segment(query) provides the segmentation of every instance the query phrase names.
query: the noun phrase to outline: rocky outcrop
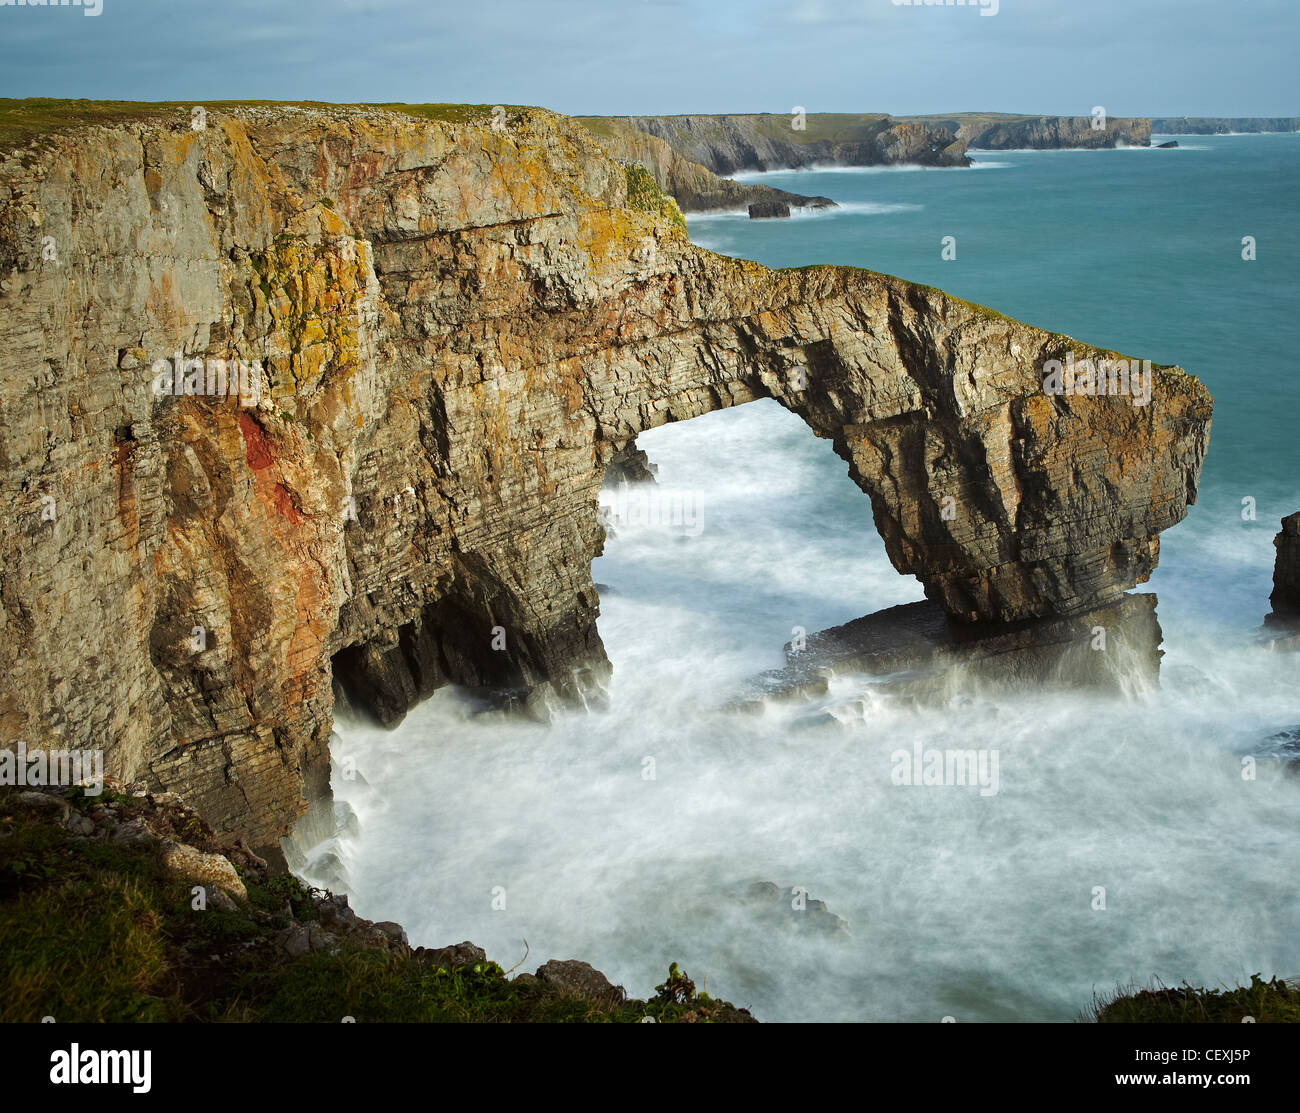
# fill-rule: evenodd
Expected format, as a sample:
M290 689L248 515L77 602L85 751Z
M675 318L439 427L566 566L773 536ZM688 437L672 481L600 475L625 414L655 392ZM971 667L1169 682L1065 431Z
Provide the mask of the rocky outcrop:
M414 948L397 922L367 920L351 909L348 896L310 887L244 848L225 844L179 796L108 781L102 798L66 786L24 791L0 784L0 843L10 851L0 878L0 938L4 939L5 994L0 996L0 1022L184 1021L357 1022L710 1022L755 1023L751 1013L696 990L673 963L667 981L651 999L633 998L584 961L552 960L514 979L473 942ZM41 948L7 945L30 935L40 938ZM105 954L113 957L114 979L101 978ZM177 844L180 831L197 846ZM60 956L52 972L48 955Z
M955 682L996 687L1117 688L1132 684L1153 685L1158 681L1163 635L1155 614L1156 595L1132 593L1111 606L1069 616L1014 623L965 625L953 622L936 603L925 601L891 607L785 645L786 666L758 676L750 693L735 704L741 709L760 712L765 701L826 694L833 675L846 673L890 680L873 688L881 698L896 698L912 704L949 698Z
M753 203L766 204L778 203L797 208L832 208L837 204L828 197L801 195L759 184L740 183L720 177L707 168L679 154L664 140L638 129L625 119L592 117L580 120L610 155L623 163L638 163L649 170L660 188L675 199L683 212L726 210L743 210Z
M964 144L945 128L927 123L898 121L886 115L813 113L803 116L764 114L609 118L664 141L679 156L724 177L739 171L763 171L826 164L865 166L908 163L930 166L969 166Z
M1193 134L1197 135L1243 133L1280 133L1300 131L1300 117L1266 118L1253 117L1245 118L1209 118L1176 117L1172 118L1151 118L1151 129L1158 134Z
M1274 574L1274 587L1271 600L1276 613L1300 615L1300 511L1285 518L1281 522L1282 528L1275 538L1276 556Z
M948 116L908 117L915 123L950 129L969 149L1000 150L1025 149L1103 148L1149 146L1153 122L1144 118L1107 118L1088 116L1071 117L965 113Z
M790 218L790 205L777 201L752 202L748 207L748 216L753 219Z
M1175 368L1157 368L1150 405L1121 395L1044 394L1045 359L1107 354L930 289L864 270L819 266L781 272L693 247L671 202L629 201L630 176L580 126L542 110L418 117L378 110L277 107L210 111L200 132L186 113L44 137L2 157L0 176L0 740L104 750L108 773L183 792L213 826L267 846L327 787L333 672L362 680L391 720L431 685L448 682L576 701L596 691L607 671L590 568L604 541L596 499L608 461L641 431L761 397L775 398L831 443L871 502L891 559L956 620L1014 620L1109 605L1156 566L1160 531L1179 521L1195 496L1212 403L1201 383ZM259 370L240 397L216 396L217 376L194 374L192 358L242 360ZM181 394L156 390L174 353L187 365Z
M631 483L654 482L658 471L657 465L651 463L647 454L633 440L613 454L606 466L604 478L604 487L616 487L621 482Z

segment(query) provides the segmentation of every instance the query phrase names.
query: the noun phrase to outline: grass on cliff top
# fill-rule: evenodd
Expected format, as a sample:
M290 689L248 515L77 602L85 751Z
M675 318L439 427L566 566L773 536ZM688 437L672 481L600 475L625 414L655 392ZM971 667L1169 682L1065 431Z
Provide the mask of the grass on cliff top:
M428 120L453 123L463 123L491 118L494 105L373 103L350 105L316 101L210 100L197 99L186 102L158 102L41 98L10 99L0 98L0 149L13 148L39 136L89 125L109 126L154 119L176 113L188 116L195 106L214 111L253 107L291 107L327 110L337 108L365 108L386 110ZM527 110L522 106L503 105L509 111Z
M1259 1023L1300 1023L1300 990L1275 977L1267 983L1256 973L1251 978L1251 986L1209 990L1186 986L1175 989L1157 985L1137 991L1121 989L1111 996L1094 999L1089 1018L1101 1023L1242 1023L1247 1016Z
M77 838L16 798L18 789L0 788L0 1001L0 1022L36 1022L49 1015L59 1022L285 1021L338 1023L347 1015L359 1022L640 1022L647 1014L662 1022L708 1022L750 1018L670 977L659 995L647 1002L615 1001L595 1003L562 994L544 984L513 981L493 961L460 967L433 966L410 955L349 948L291 958L275 943L288 904L297 923L317 916L311 892L290 876L257 879L244 874L250 901L236 912L191 909L192 882L167 875L152 847ZM69 800L77 810L113 801L123 821L143 812L145 805L135 798L108 795ZM196 830L173 832L200 847L214 848L210 831L195 820Z

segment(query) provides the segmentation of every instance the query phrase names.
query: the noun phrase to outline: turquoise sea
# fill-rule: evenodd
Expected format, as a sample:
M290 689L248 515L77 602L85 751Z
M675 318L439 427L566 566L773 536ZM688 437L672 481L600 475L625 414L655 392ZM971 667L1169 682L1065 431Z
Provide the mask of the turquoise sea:
M1178 150L976 153L972 170L825 170L764 174L762 182L839 200L841 209L758 223L733 213L689 217L690 236L704 247L776 266L850 263L936 286L1028 322L1197 374L1216 398L1213 430L1198 505L1163 537L1161 563L1151 583L1166 641L1159 685L1123 675L1114 693L982 691L956 677L939 705L913 705L863 677L836 675L826 695L749 714L728 707L754 673L778 665L795 628L811 631L922 596L919 584L893 570L847 467L793 415L765 401L651 431L638 442L660 468L656 512L645 493L606 493L615 528L592 573L601 590L601 633L614 666L608 709L559 712L550 725L483 714L467 695L448 688L413 711L397 732L340 722L332 749L336 772L351 758L361 777L335 780L340 833L315 850L306 874L348 889L361 915L403 922L416 945L472 939L508 968L529 949L526 970L549 958L583 958L643 997L677 960L697 982L767 1020L1068 1021L1117 984L1226 984L1300 971L1300 780L1272 760L1270 736L1300 725L1300 657L1271 651L1263 636L1278 519L1300 508L1300 135L1184 137ZM915 747L997 753L998 790L894 784L891 755ZM846 923L836 932L798 903L803 890ZM745 901L752 882L778 885L779 903ZM956 237L956 259L941 259L942 237ZM1256 259L1243 261L1243 236L1254 236Z
M1280 518L1300 506L1300 134L1177 137L1178 150L973 152L973 170L869 169L742 175L742 179L836 199L843 209L781 221L750 222L746 215L695 216L689 222L696 243L777 267L824 262L856 265L932 285L1022 320L1105 347L1184 367L1207 384L1216 401L1211 445L1198 500L1188 523L1165 536L1169 553L1153 589L1184 560L1174 557L1218 520L1230 522L1235 533L1216 563L1213 547L1192 557L1207 575L1224 574L1238 586L1231 600L1253 616L1271 571L1271 540ZM1256 523L1241 522L1242 498L1256 499ZM941 260L941 239L956 238L956 260ZM1255 261L1241 258L1246 235L1255 239Z

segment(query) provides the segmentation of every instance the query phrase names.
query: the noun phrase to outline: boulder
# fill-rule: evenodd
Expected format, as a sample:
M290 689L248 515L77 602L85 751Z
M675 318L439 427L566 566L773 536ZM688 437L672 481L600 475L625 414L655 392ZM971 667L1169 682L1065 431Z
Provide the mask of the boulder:
M585 962L577 960L551 960L539 967L536 973L537 979L559 992L593 1002L606 1004L623 1000L627 997L623 986L613 986L604 975Z
M435 949L417 948L414 955L421 961L432 966L467 966L486 961L486 951L467 940L457 944Z
M170 839L162 839L159 844L161 857L165 868L175 875L219 887L243 900L247 900L247 893L243 882L228 859L221 855L204 852L186 844Z

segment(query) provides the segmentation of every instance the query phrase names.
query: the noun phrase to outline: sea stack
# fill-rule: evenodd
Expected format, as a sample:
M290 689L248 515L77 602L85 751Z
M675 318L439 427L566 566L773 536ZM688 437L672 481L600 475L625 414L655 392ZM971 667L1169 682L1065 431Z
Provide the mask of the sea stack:
M1271 599L1275 611L1281 614L1300 614L1300 511L1282 519L1282 529L1277 535L1274 542L1277 551L1274 575L1274 588Z

